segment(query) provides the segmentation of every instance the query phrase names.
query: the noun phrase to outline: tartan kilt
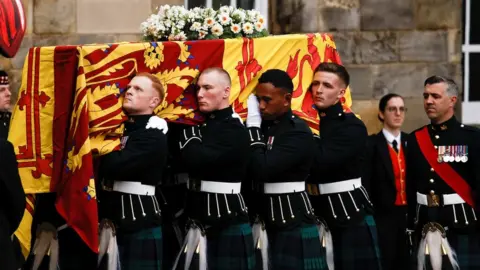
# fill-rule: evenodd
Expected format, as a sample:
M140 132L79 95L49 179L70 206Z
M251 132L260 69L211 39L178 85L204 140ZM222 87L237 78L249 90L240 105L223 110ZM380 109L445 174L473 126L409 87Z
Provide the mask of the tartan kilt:
M373 216L367 215L361 223L345 227L330 227L332 234L334 253L335 269L350 270L359 269L360 265L362 269L367 269L371 270L382 269L381 264L380 249L379 249L377 229Z
M162 270L162 254L163 250L162 235L162 230L161 226L151 228L137 232L125 234L117 234L117 240L120 256L121 269L124 270L143 270L141 269L150 270Z
M476 232L474 233L462 234L449 230L447 233L447 238L450 245L456 254L457 261L461 270L474 270L480 269L480 233ZM449 263L449 259L446 255L442 255L442 270L446 270L453 269L450 262ZM412 260L414 263L413 269L417 269L417 265L418 243L416 245L417 248L414 251L412 255ZM429 256L426 256L425 261L426 261L426 265L425 269L428 270L432 269L429 262Z
M321 244L318 229L316 224L303 223L299 226L288 230L267 230L269 246L268 248L269 252L270 269L275 270L289 270L293 269L300 270L328 270L324 249ZM262 261L261 255L257 251L257 269L262 269L261 263Z
M255 259L253 238L251 225L247 223L243 223L239 224L234 224L224 227L210 227L206 229L207 247L207 264L208 270L251 270L255 269ZM175 269L184 269L185 261L185 253L182 249L178 263ZM198 256L195 252L189 269L194 270L199 268Z

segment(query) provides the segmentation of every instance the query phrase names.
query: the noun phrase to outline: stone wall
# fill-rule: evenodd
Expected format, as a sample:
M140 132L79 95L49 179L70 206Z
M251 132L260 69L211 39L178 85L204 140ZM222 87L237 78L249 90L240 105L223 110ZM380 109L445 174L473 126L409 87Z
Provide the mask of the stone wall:
M271 6L283 10L295 10L291 8L279 8L278 4L303 8L290 22L293 27L288 27L287 32L332 32L343 62L349 69L352 79L351 85L355 111L359 114L367 125L370 133L378 131L380 124L376 119L378 99L386 93L395 92L405 96L408 109L405 131L410 131L427 122L422 106L422 92L424 79L434 73L451 76L461 84L461 0L270 0ZM20 51L13 59L0 58L0 69L6 69L12 77L12 88L16 93L21 80L21 71L25 57L30 47L37 46L100 43L140 40L139 25L159 4L183 4L185 0L22 0L26 10L28 23L27 32ZM277 34L279 30L273 24L272 31ZM288 2L295 1L294 5Z
M431 75L436 74L453 77L460 86L462 82L461 67L461 46L462 0L304 0L304 7L301 32L321 31L332 33L344 64L348 67L352 78L351 85L354 104L353 108L362 118L367 125L370 133L377 132L381 127L377 117L378 99L386 93L394 92L405 96L408 109L405 125L405 131L411 131L428 122L423 110L422 90L424 80Z

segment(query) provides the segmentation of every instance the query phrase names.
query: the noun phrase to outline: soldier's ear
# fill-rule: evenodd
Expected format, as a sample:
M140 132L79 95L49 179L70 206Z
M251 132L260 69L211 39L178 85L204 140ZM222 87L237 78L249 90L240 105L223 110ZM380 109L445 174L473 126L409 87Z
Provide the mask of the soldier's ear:
M224 93L223 96L224 99L228 99L230 95L231 88L229 87L225 87Z

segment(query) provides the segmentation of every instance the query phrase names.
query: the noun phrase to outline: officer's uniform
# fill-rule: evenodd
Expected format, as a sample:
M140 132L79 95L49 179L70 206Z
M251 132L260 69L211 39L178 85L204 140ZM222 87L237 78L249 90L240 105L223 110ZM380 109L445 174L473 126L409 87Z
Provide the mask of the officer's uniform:
M378 246L376 226L370 210L371 204L369 197L369 185L361 178L363 171L364 159L368 134L363 122L352 113L343 112L342 104L338 103L324 110L320 110L320 136L316 138L315 155L311 175L308 180L307 190L316 214L325 220L332 233L335 264L335 269L357 269L360 265L365 269L380 269L380 256Z
M160 130L156 128L145 128L150 119L158 116L146 115L129 116L129 118L125 123L125 128L122 140L122 150L114 151L101 158L99 171L101 179L103 179L103 189L99 195L99 213L102 230L114 223L122 269L140 269L148 265L149 269L162 269L162 258L163 252L161 218L161 212L160 205L155 195L157 183L161 183L167 157L167 144L166 135Z
M262 256L257 256L257 265L262 265L265 270L267 259L272 269L327 269L327 265L317 226L319 222L313 214L311 205L305 190L305 181L312 165L314 144L311 131L305 122L297 117L290 111L273 121L263 121L261 127L249 127L252 151L251 168L253 175L255 194L249 201L250 211L254 210L258 215L254 229L254 236L256 249L261 249ZM263 244L264 239L268 239L268 248Z
M249 156L249 137L246 129L239 118L235 117L231 106L224 109L215 111L207 115L205 123L200 126L192 126L184 129L180 136L180 145L183 162L188 171L189 177L187 198L185 212L189 219L187 226L188 231L185 243L179 255L174 269L184 269L185 263L189 264L190 258L192 258L192 264L199 264L203 270L207 265L209 270L222 269L253 269L255 261L252 233L244 200L240 193L242 182L245 177L247 164Z
M0 138L7 140L8 136L9 126L10 125L11 113L9 112L0 112Z
M408 139L407 172L407 189L409 205L409 228L415 230L416 245L428 228L445 233L450 246L456 253L460 269L480 269L480 236L477 219L478 211L473 209L472 204L478 205L479 199L478 189L480 182L480 130L460 123L454 117L439 125L430 124L418 129ZM428 254L435 248L428 245L417 249L413 255L416 259L418 254L427 254L425 261L428 270L430 262ZM441 249L444 266L449 264L448 253L450 253L447 245L443 243Z
M15 155L14 149L11 143L0 137L0 246L2 250L2 254L0 257L0 268L7 270L14 270L18 269L17 260L14 247L12 241L12 236L18 227L23 216L25 208L25 196L18 170L18 166Z

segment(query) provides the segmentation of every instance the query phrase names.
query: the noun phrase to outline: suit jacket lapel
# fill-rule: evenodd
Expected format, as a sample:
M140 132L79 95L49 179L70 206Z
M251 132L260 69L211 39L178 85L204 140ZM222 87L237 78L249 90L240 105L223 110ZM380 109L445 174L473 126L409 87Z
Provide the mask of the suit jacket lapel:
M407 141L408 135L409 134L402 132L401 136L401 140L404 156L406 159L407 150L408 152L407 145Z
M394 175L392 162L390 156L388 145L388 143L384 135L383 136L383 132L379 132L377 135L377 148L380 154L380 156L387 172L390 178L393 182L394 184L395 179Z

